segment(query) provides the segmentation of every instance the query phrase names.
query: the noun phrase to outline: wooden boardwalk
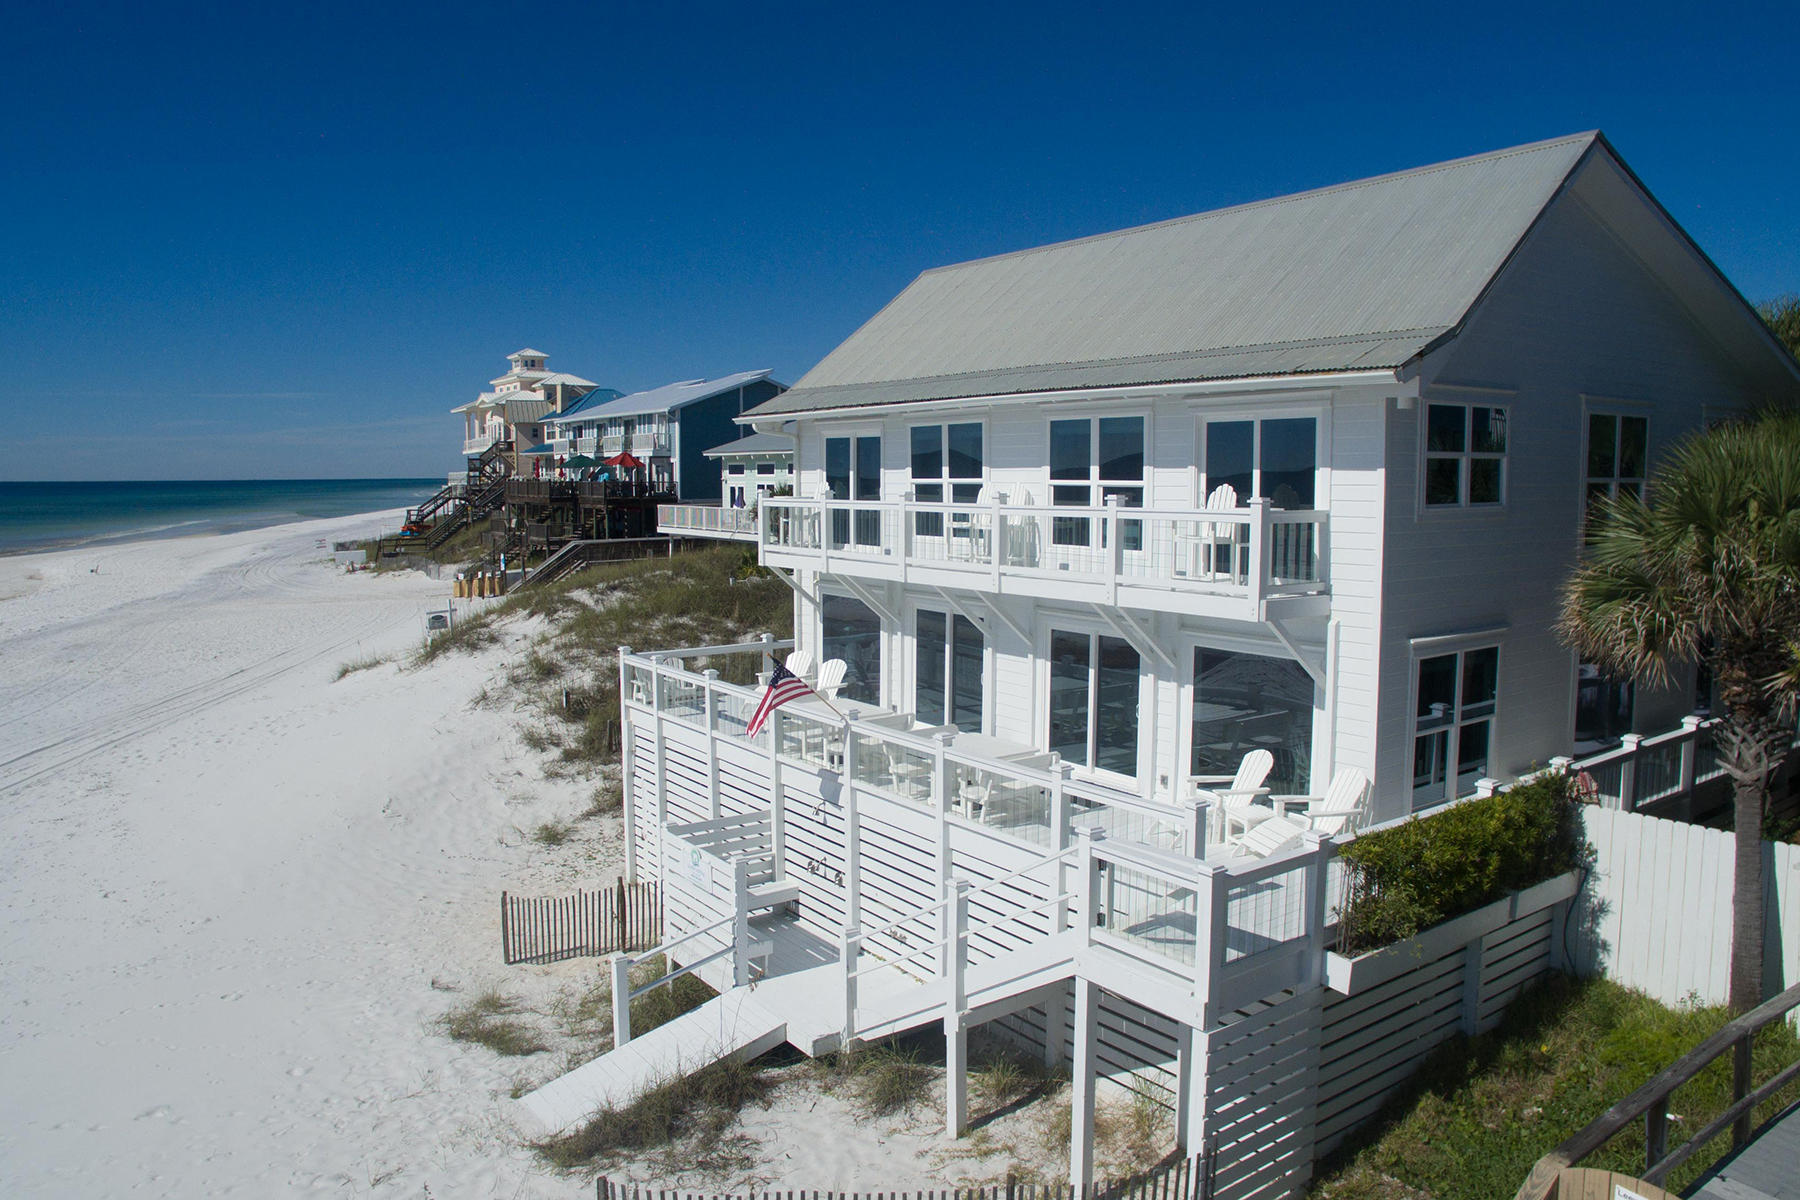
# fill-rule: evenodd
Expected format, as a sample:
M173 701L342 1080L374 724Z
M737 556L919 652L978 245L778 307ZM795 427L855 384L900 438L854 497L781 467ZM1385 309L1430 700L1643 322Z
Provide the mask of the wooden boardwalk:
M1686 1194L1699 1200L1800 1200L1800 1101L1760 1127L1752 1141L1722 1161Z

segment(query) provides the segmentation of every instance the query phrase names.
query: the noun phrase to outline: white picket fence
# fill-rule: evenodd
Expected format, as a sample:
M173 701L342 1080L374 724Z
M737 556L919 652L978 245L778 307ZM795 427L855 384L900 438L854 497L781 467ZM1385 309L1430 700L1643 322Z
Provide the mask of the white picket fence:
M1591 807L1583 809L1588 837L1596 849L1596 865L1571 922L1566 948L1574 971L1583 975L1600 975L1642 991L1667 1004L1727 1002L1731 937L1734 837L1731 833L1630 812ZM1764 973L1766 987L1775 992L1800 980L1800 847L1765 842L1765 899L1767 918Z

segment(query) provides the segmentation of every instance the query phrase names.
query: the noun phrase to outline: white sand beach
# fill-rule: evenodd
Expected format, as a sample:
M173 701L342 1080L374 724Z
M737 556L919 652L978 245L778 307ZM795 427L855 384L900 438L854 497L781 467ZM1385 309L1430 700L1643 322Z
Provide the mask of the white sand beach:
M500 961L499 891L555 896L615 879L620 855L616 817L576 819L592 804L594 781L552 778L518 732L529 722L504 689L508 663L524 658L535 624L519 623L496 646L402 669L450 587L414 572L346 574L329 561L329 538L368 535L380 522L368 515L246 532L0 559L0 997L0 1194L9 1197L211 1196L580 1197L594 1194L586 1176L556 1174L523 1145L507 1114L514 1091L559 1075L579 1049L552 1019L607 973L603 959L506 968ZM1043 1105L1012 1113L955 1147L942 1142L935 1092L912 1112L870 1120L794 1066L768 1106L746 1109L714 1166L664 1154L612 1169L613 1176L718 1190L749 1185L891 1191L1003 1176L1010 1161L1055 1174L1065 1160L1061 1142L1042 1138ZM512 1059L447 1037L440 1019L491 987L519 999L551 1050ZM571 840L549 849L530 836L545 821L565 822ZM337 678L342 665L376 656L392 661Z
M495 916L500 887L564 889L522 832L585 804L580 785L544 780L516 738L514 713L469 704L506 652L453 657L420 672L387 665L335 679L340 664L375 654L405 655L420 643L425 610L442 606L449 587L412 572L348 575L331 564L324 539L367 534L368 516L248 532L0 559L0 857L0 1194L35 1197L356 1195L557 1197L591 1195L591 1184L546 1173L502 1120L517 1061L448 1040L432 1026L462 991L502 981Z

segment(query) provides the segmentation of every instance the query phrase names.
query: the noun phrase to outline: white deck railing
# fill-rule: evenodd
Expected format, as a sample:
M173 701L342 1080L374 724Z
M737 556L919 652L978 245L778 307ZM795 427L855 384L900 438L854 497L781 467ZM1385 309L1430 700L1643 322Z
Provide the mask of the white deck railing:
M852 501L768 497L762 501L758 540L765 561L854 574L872 574L998 591L1066 591L1073 583L1103 590L1106 602L1118 602L1121 591L1135 604L1154 603L1154 595L1211 595L1258 605L1267 598L1328 592L1328 515L1322 511L1278 509L1261 499L1232 510L1160 510L1123 507L1114 500L1100 507Z
M750 509L701 504L664 504L658 506L658 528L665 533L721 537L754 541L757 529L757 513Z
M1557 757L1550 759L1550 769L1591 779L1595 799L1604 807L1635 812L1649 805L1690 797L1697 787L1725 776L1711 732L1716 721L1696 716L1685 717L1675 729L1654 735L1624 734L1618 747L1583 757ZM1488 795L1499 788L1499 781L1483 780L1478 790Z

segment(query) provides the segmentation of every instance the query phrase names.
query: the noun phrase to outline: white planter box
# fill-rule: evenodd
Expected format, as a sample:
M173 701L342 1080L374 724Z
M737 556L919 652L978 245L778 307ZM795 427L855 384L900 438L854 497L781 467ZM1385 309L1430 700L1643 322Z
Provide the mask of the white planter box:
M1426 962L1433 961L1519 919L1572 898L1579 889L1579 873L1571 871L1512 894L1483 907L1443 922L1409 938L1350 959L1335 952L1327 952L1326 985L1335 991L1348 996L1398 977Z

